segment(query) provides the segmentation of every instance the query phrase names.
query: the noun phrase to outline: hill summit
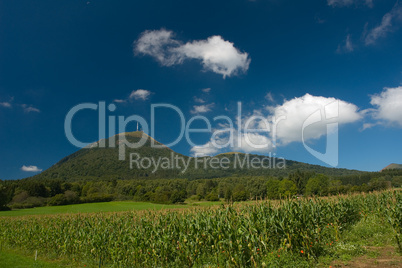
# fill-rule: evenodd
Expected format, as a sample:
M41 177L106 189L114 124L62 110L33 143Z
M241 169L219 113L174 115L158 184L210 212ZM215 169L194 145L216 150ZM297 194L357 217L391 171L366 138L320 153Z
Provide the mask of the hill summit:
M382 169L381 171L387 170L398 169L402 169L402 164L397 164L393 163L389 165Z

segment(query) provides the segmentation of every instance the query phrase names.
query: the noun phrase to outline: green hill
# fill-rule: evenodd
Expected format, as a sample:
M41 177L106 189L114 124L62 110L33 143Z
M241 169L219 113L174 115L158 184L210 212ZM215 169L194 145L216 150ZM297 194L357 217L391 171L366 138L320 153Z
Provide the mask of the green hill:
M80 150L64 158L48 169L32 178L39 179L61 179L70 181L81 180L106 179L167 178L185 178L189 179L212 178L235 176L285 176L297 170L315 172L335 176L357 174L361 171L331 168L288 160L259 155L251 155L240 153L226 153L211 157L193 158L177 153L140 131L125 133L127 141L133 144L139 142L144 134L147 142L139 148L126 148L124 161L119 160L119 135L98 142ZM99 142L104 142L107 146L103 149L98 147ZM135 160L130 168L130 153L136 154L131 159ZM151 142L160 146L162 148L152 148Z

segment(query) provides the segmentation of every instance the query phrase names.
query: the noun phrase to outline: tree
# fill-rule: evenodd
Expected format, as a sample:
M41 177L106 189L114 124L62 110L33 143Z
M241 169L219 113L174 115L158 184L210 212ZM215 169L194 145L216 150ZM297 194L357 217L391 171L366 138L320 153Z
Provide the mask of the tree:
M243 185L239 184L233 189L233 201L245 201L249 199L249 193L245 188Z
M297 188L297 192L298 194L302 194L304 193L307 182L309 179L311 177L315 174L311 172L305 172L298 170L296 172L289 174L289 179L293 182L294 182Z
M178 190L174 191L170 198L171 203L175 204L176 203L183 203L185 200L187 194L185 190L177 191Z
M402 187L402 176L394 176L392 179L391 183L393 187Z
M232 191L230 187L228 187L225 192L225 199L226 201L230 201L231 200L233 196Z
M328 194L335 195L339 193L343 192L344 187L342 185L342 181L340 180L332 180L329 182L328 189Z
M280 181L277 179L273 179L275 178L268 180L267 184L266 182L267 194L267 198L270 199L278 199L279 197L279 189Z
M388 188L388 184L389 184L385 179L384 177L379 177L381 178L374 178L370 180L369 185L369 190L371 191L382 190Z
M281 196L282 197L289 197L297 194L297 188L296 184L292 181L288 179L285 179L281 181L279 185L279 193Z
M306 186L306 195L317 195L322 196L327 194L328 193L329 179L327 176L320 174L317 175L309 179Z
M6 187L1 184L0 185L0 210L3 210L7 209L6 204L7 206L9 199L8 201L7 191Z

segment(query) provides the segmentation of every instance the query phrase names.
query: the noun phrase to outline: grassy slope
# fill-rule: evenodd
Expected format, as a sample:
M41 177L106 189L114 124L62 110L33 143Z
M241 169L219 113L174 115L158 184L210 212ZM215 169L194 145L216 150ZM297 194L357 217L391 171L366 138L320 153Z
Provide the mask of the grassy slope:
M148 210L152 209L157 210L175 208L188 208L192 207L196 205L205 206L217 205L221 202L203 202L191 204L168 205L162 204L156 204L144 202L120 201L112 202L91 203L71 205L59 206L40 207L27 209L23 209L10 211L0 211L0 216L14 216L37 215L59 214L66 213L80 213L103 212L115 212L119 211L140 210Z

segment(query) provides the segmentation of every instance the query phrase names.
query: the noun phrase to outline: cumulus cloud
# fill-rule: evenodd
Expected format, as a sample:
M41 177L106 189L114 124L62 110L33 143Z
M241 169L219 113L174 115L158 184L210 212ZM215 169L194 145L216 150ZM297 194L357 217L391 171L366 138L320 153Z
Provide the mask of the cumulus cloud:
M210 103L212 104L199 105L195 105L193 106L193 110L191 110L191 113L195 114L200 113L205 113L211 111L211 110L214 105L214 103Z
M304 137L304 141L312 139L317 139L325 135L327 130L326 127L329 119L332 119L340 125L354 122L359 120L363 117L359 112L356 105L337 99L330 97L314 96L307 94L301 97L286 101L281 106L271 107L270 109L273 114L273 120L277 121L276 130L276 139L284 144L296 141L301 141ZM321 111L321 118L322 120L309 126L303 131L303 124L308 118L318 111Z
M205 88L201 90L205 93L209 93L211 90L211 88Z
M241 52L230 42L225 40L220 36L212 36L204 40L197 40L183 44L182 42L174 39L174 32L162 29L160 30L146 31L141 34L138 40L134 42L134 53L151 56L164 66L171 66L177 64L181 64L187 59L195 59L200 60L203 66L204 70L214 72L223 75L223 77L236 75L240 72L247 72L251 60L246 52Z
M216 129L209 142L202 146L196 146L191 150L195 153L204 150L209 153L214 153L226 151L239 151L247 153L265 153L272 152L276 146L283 146L293 142L307 142L329 134L327 125L336 123L340 126L346 124L355 122L363 118L363 112L359 111L357 106L342 100L331 97L313 96L309 94L305 94L304 96L285 101L280 105L266 106L265 109L255 109L251 115L242 117L241 121L236 121L236 125L241 124L241 132L238 128L231 125L219 125L220 129ZM313 123L306 124L311 118Z
M147 100L151 93L149 90L139 89L137 90L132 91L129 97L129 99L133 99L138 100L138 99L143 100Z
M41 172L42 170L43 169L39 169L37 166L29 165L31 166L27 166L23 165L21 168L22 171L29 172Z
M397 3L392 9L392 10L384 15L380 24L364 34L364 39L365 45L373 45L380 38L386 37L387 34L397 29L397 24L399 24L402 20L402 6Z
M181 63L183 59L181 54L174 50L181 45L181 42L173 39L174 35L173 31L168 31L164 29L151 31L149 30L143 32L140 36L138 40L134 42L134 52L137 54L141 54L151 56L155 58L158 62L165 66L170 66L176 64Z
M336 51L338 53L348 53L353 51L354 49L354 47L351 40L351 36L349 33L346 38L342 44L338 45L338 47Z
M386 88L379 94L371 96L371 104L376 107L370 111L375 119L391 124L398 125L396 126L402 127L402 86L394 88Z

